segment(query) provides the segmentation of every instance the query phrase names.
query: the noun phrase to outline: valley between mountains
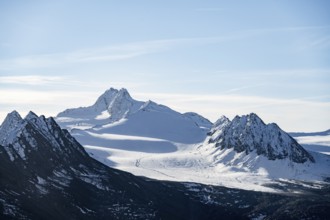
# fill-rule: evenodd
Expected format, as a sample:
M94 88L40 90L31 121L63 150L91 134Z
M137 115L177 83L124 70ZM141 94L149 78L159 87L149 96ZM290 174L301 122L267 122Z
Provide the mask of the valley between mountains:
M55 120L64 128L68 129L73 136L80 142L91 156L106 165L138 175L156 179L183 182L191 182L259 191L277 192L279 188L269 187L275 184L282 185L286 182L304 181L313 183L310 187L319 188L330 175L330 158L325 155L307 148L309 151L298 144L296 140L282 130L275 124L266 124L254 113L243 116L237 116L231 121L224 116L213 124L203 116L191 112L182 114L162 105L151 101L143 102L134 100L125 88L118 90L111 88L103 93L92 106L68 109L58 114ZM322 147L327 150L327 145Z
M330 206L330 159L327 153L329 132L313 133L294 133L290 135L282 130L275 124L266 124L254 113L236 117L231 120L223 116L214 123L193 112L183 114L151 101L143 102L134 100L126 89L108 89L92 106L68 109L58 114L56 118L40 116L31 111L23 119L17 111L10 112L0 126L0 219L207 219L328 219Z

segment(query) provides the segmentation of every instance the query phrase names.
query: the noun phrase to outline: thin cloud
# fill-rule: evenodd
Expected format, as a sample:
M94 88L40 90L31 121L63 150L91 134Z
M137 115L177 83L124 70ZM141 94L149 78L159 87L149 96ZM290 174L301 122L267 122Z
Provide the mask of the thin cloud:
M32 106L35 105L50 105L48 104L56 105L61 102L66 102L68 103L73 102L77 99L86 99L86 97L96 97L99 95L95 92L84 92L62 91L43 91L24 89L0 89L0 93L1 97L0 101L0 105L6 105L27 104Z
M95 62L114 61L130 59L149 54L165 51L177 46L182 46L213 41L218 39L214 38L180 38L178 39L156 40L153 41L137 42L117 45L99 48L92 48L74 51L67 53L58 53L50 54L32 55L10 59L0 60L0 70L13 70L17 69L40 68L50 67L55 66L76 63Z
M170 46L178 43L178 40L160 40L158 41L152 41L131 43L120 45L98 48L94 48L79 50L67 53L44 54L27 56L14 58L12 59L0 60L0 70L26 69L27 68L41 68L73 63L92 62L109 61L113 61L129 59L140 56L153 53L159 52L165 50Z
M33 85L47 85L57 83L61 83L66 80L65 78L56 76L49 76L31 75L27 75L25 76L0 76L0 84L14 84Z
M85 88L89 90L93 89L94 90L99 90L100 88L104 88L104 90L109 89L109 83L107 82L94 81L94 82L87 81L83 81L75 80L74 77L67 76L65 77L54 76L34 75L14 75L12 76L0 76L0 84L17 85L22 85L29 86L26 88L32 88L24 90L24 93L30 94L36 86L46 86L50 88L49 86L63 86L68 88L75 87ZM111 86L115 88L123 88L121 87L136 88L146 86L149 84L145 82L123 81L112 81ZM14 89L12 90L0 90L1 94L15 92L12 94L17 94ZM31 96L35 96L32 93Z
M0 70L9 70L33 68L42 68L75 63L112 61L125 60L150 54L162 52L175 48L189 46L196 46L208 44L214 44L218 43L238 40L276 32L300 31L322 29L330 29L330 26L303 26L301 27L286 27L259 29L252 29L234 32L226 35L214 37L188 38L180 38L135 42L98 48L83 49L66 53L59 53L35 55L0 60ZM326 38L312 44L320 44L327 45L330 39Z

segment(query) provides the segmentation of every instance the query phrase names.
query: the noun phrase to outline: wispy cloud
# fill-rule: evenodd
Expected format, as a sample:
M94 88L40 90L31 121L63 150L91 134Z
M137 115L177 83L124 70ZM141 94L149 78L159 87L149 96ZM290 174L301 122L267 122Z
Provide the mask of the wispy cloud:
M63 83L66 79L62 77L54 76L48 76L32 75L28 75L26 76L0 76L0 84L14 84L33 85L47 85L57 83Z
M306 38L302 41L298 43L298 47L302 50L311 49L329 49L330 47L330 32L329 35L325 36L314 36L310 38Z
M49 54L33 55L8 59L0 60L0 70L24 69L29 68L40 68L52 66L59 65L74 63L90 62L107 61L113 61L129 59L140 56L153 53L159 52L168 49L172 45L176 44L181 40L176 39L172 40L160 40L141 42L130 43L118 45L99 48L92 48L79 50L66 53L57 53Z
M0 60L0 70L11 70L33 68L54 67L52 66L67 64L76 63L114 61L130 59L149 54L162 52L180 47L219 43L238 40L251 37L278 32L284 32L301 31L321 29L330 29L330 26L304 26L300 27L289 27L269 28L244 30L230 33L220 36L213 37L185 38L164 39L147 41L135 42L128 43L95 48L90 48L73 51L65 53L59 53L32 55ZM317 40L311 43L314 45L329 45L329 39L327 36L326 38Z
M82 80L80 81L69 76L62 77L58 76L36 75L13 75L11 76L0 76L0 85L24 85L27 90L23 90L29 94L31 93L36 86L45 86L48 88L52 87L53 89L59 86L68 88L72 88L72 87L97 91L101 88L105 89L103 90L109 89L109 83L105 81L93 81L93 82L86 80ZM147 82L125 81L111 81L111 86L115 88L121 88L125 87L132 88L147 86L148 84ZM17 94L16 92L12 93L14 90L1 90L0 88L1 96L9 91L13 94Z
M40 105L62 105L62 103L66 103L75 102L75 100L79 99L83 102L85 102L81 99L88 99L88 97L96 97L99 95L95 92L90 92L58 91L42 91L26 89L0 89L1 98L0 105L17 105L28 104L29 106ZM93 99L95 98L90 98Z

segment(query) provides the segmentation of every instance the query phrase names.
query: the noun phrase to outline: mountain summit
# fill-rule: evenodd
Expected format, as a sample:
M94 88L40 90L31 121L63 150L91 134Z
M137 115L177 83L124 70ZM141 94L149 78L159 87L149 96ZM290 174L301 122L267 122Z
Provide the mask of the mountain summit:
M214 144L217 149L221 150L233 148L238 153L244 152L248 154L255 151L257 155L262 155L266 157L270 160L285 159L287 158L295 163L314 162L314 158L289 135L279 128L275 123L266 124L254 113L243 116L236 116L231 122L227 119L222 119L214 126L209 134L208 143L210 144Z
M56 152L57 159L48 157L47 160L51 160L54 164L60 157L63 161L72 162L73 158L86 157L87 154L76 140L72 138L68 131L61 129L54 120L53 118L46 118L43 116L38 117L37 115L30 111L27 116L23 119L21 117L15 110L14 112L9 113L0 127L0 145L3 146L11 161L25 161L31 158L35 158L36 151L38 151L38 156L42 154L47 155L51 152ZM51 149L49 146L45 143L51 143ZM44 160L45 158L40 157L39 160Z
M126 117L131 114L137 111L143 104L143 102L137 101L132 98L126 89L123 88L119 90L112 88L105 91L97 100L92 106L87 107L83 107L68 109L58 114L57 117L80 118L79 122L84 124L87 126L90 124L98 124L106 122L114 122Z
M123 88L119 90L111 88L102 94L92 106L68 109L58 114L55 120L63 127L71 131L73 135L80 133L76 137L84 146L85 142L83 136L88 136L91 134L79 131L86 131L104 135L113 134L144 137L168 140L181 143L195 143L202 142L205 138L207 132L212 125L209 121L196 113L190 113L182 114L166 106L154 102L150 100L145 102L134 100L130 95L127 90ZM142 142L138 144L142 149L144 145ZM151 142L145 143L149 146ZM156 147L161 145L155 144ZM106 145L110 144L107 141Z

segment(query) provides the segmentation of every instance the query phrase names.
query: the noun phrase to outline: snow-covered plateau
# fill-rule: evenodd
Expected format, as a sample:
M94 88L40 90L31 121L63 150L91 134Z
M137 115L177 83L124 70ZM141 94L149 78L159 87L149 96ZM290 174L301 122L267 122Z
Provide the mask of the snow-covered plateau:
M92 106L66 110L58 114L55 119L62 127L68 129L73 136L81 143L90 155L106 165L138 175L161 180L192 182L236 188L260 191L277 191L269 185L283 181L302 181L313 182L314 187L323 182L325 178L330 177L330 157L307 148L303 148L289 135L283 131L275 124L265 124L255 113L235 118L231 121L223 116L214 124L196 113L188 113L182 114L162 105L150 101L144 102L134 100L125 89L108 89ZM297 138L298 142L303 143L303 138Z

